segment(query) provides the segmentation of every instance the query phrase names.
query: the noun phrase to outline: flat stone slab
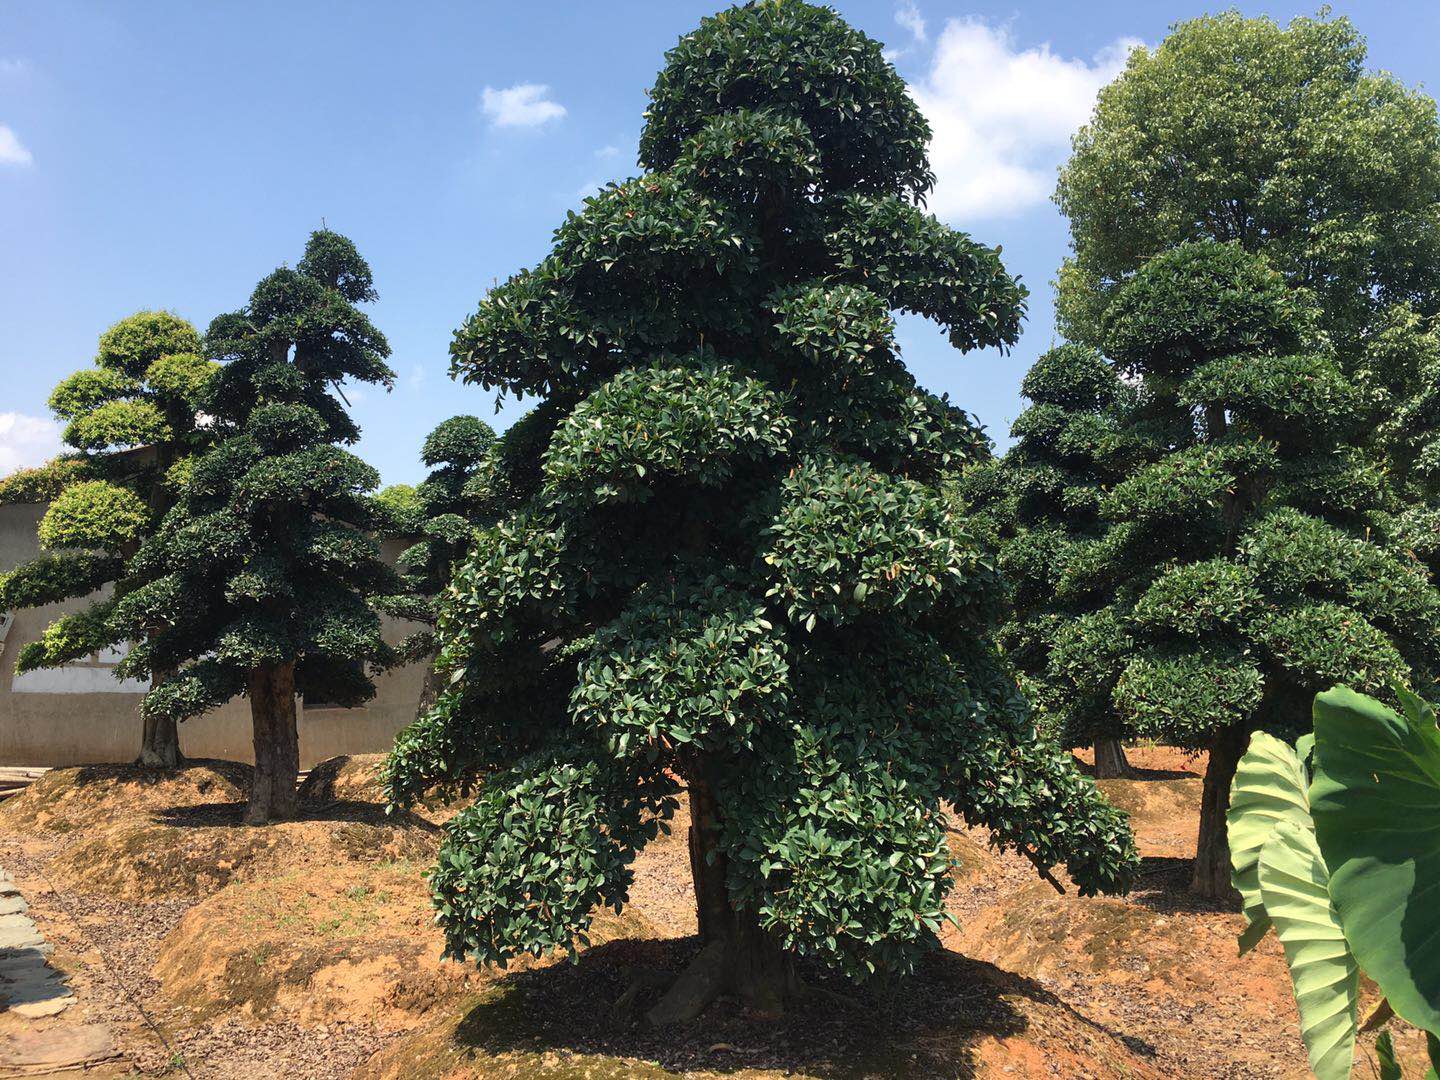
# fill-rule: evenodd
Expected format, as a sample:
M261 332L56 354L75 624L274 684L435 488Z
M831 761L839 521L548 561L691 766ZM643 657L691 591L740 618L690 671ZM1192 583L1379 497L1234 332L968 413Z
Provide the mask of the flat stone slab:
M73 992L65 984L63 975L50 966L46 958L51 948L44 940L34 922L25 914L26 904L18 892L0 896L0 1006L18 1016L29 1019L37 1019L57 1015L74 1002Z
M117 1056L110 1031L105 1025L97 1024L80 1025L68 1024L6 1037L0 1041L0 1065L6 1076L38 1075L68 1068L75 1068L108 1060Z

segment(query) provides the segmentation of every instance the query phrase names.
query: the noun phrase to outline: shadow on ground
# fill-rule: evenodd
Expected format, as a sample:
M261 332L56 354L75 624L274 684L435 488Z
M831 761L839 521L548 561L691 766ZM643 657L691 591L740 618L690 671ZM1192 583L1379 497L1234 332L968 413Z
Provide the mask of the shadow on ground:
M301 823L351 823L390 828L402 827L415 828L430 835L443 832L439 825L408 811L400 810L388 814L384 806L371 802L343 798L316 802L301 802L297 816L286 820ZM245 802L206 803L159 808L152 815L154 822L177 827L210 828L254 828L244 823Z
M862 992L807 971L809 982L850 998L848 1006L829 993L801 1001L779 1020L756 1018L737 1003L722 999L697 1021L656 1032L642 1018L661 990L642 995L631 1012L617 1016L613 1007L638 972L679 971L699 946L694 937L670 940L621 939L587 950L577 961L517 972L502 978L467 1010L432 1054L406 1052L409 1073L388 1073L382 1063L363 1076L411 1076L660 1077L678 1074L794 1075L839 1080L866 1077L974 1077L1002 1042L1008 1054L1021 1045L1041 1058L1070 1052L1092 1063L1109 1052L1128 1057L1138 1047L1119 1043L1113 1033L1078 1016L1038 983L946 951L929 955L916 975L887 989Z

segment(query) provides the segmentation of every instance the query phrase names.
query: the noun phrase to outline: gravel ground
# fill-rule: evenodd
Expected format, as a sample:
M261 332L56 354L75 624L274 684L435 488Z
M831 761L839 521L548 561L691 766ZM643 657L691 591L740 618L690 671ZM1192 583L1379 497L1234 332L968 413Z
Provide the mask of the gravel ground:
M250 1025L231 1018L195 1025L183 1024L156 1000L157 983L149 976L161 942L195 903L185 899L125 903L91 895L55 890L45 874L45 865L74 838L66 834L47 841L0 831L0 862L12 871L30 905L30 914L55 949L54 962L69 973L78 1001L68 1012L73 1019L109 1025L124 1056L143 1075L191 1076L199 1080L251 1080L263 1076L299 1080L342 1080L396 1034L361 1024L335 1024L313 1029L280 1019Z

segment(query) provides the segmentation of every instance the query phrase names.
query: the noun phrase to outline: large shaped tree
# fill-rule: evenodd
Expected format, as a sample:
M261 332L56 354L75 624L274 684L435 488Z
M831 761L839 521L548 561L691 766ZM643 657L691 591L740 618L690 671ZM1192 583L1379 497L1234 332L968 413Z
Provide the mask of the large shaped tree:
M311 694L331 703L358 704L375 692L364 665L388 662L392 654L380 634L378 599L400 592L398 577L381 559L370 530L380 522L369 494L379 483L375 471L342 448L360 435L334 390L342 379L390 385L387 342L356 305L375 298L370 269L345 237L323 230L313 234L297 267L279 269L258 283L246 308L214 319L204 342L208 355L222 363L207 403L219 440L190 470L180 499L131 561L110 622L124 632L157 627L121 666L132 673L161 677L141 706L146 715L181 720L205 712L244 692L250 699L257 767L246 821L260 823L295 813L298 759L295 696Z
M1234 770L1251 730L1300 731L1307 726L1315 693L1342 682L1382 694L1396 678L1430 694L1440 665L1440 598L1423 562L1372 524L1397 506L1392 480L1371 454L1365 395L1345 374L1316 327L1318 319L1265 261L1233 244L1184 244L1151 260L1118 294L1103 317L1107 352L1136 385L1152 415L1171 415L1168 452L1114 486L1100 505L1110 529L1069 560L1057 590L1063 595L1097 597L1121 614L1130 652L1112 690L1118 714L1142 733L1178 745L1209 749L1193 887L1204 895L1224 895L1231 888L1225 817Z
M981 436L962 412L918 388L895 352L891 308L932 318L960 350L1014 341L1024 294L991 250L948 228L916 207L930 187L926 124L879 47L826 8L782 0L725 10L679 41L654 85L640 146L644 175L606 188L560 226L549 258L492 290L454 338L454 370L469 381L546 401L501 443L485 488L508 512L481 536L443 603L439 630L448 684L435 710L400 737L389 772L394 797L404 801L433 783L463 787L485 774L477 802L454 818L431 880L451 953L490 962L581 942L596 906L625 904L632 858L689 789L691 860L703 950L650 1014L657 1023L693 1015L727 988L759 1007L778 1008L794 985L792 958L803 955L858 977L907 969L934 942L952 877L943 824L946 803L1043 867L1063 862L1083 893L1122 888L1136 860L1127 828L1062 751L1038 738L1025 704L989 642L997 578L938 490L943 472L983 452Z
M94 366L77 371L57 385L48 402L54 414L67 423L63 438L74 452L44 466L8 478L0 491L0 502L41 501L50 503L37 531L44 553L0 577L0 609L34 607L99 592L123 575L126 562L175 501L193 459L210 444L213 433L202 411L216 365L202 358L200 337L188 322L169 312L146 310L118 322L101 336ZM21 671L62 665L116 642L109 618L116 599L108 593L79 611L54 621L40 640L26 646L18 660ZM168 717L145 716L138 764L174 768L181 760L176 723ZM135 626L135 640L143 641L158 627Z
M1127 636L1120 616L1106 595L1061 590L1069 558L1106 529L1099 509L1108 489L1139 465L1156 440L1146 429L1137 396L1105 358L1089 347L1068 344L1046 351L1026 375L1020 391L1031 403L1011 427L1016 442L1003 458L964 471L961 492L996 531L1000 568L1008 589L1008 614L998 636L1007 658L1021 678L1023 689L1065 747L1094 745L1096 778L1114 778L1129 771L1121 740L1128 732L1112 706L1110 693L1125 655Z

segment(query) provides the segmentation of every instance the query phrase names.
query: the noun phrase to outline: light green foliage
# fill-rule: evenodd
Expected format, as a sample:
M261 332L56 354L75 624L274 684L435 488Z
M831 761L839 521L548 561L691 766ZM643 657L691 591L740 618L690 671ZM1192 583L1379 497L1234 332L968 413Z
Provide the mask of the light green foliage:
M1240 940L1242 953L1255 945L1273 924L1286 952L1312 1068L1320 1080L1343 1080L1350 1075L1357 1030L1358 977L1361 972L1375 980L1396 1014L1429 1032L1432 1061L1440 1057L1440 977L1436 957L1439 916L1423 897L1440 887L1440 848L1433 823L1440 818L1440 738L1433 709L1402 689L1403 715L1344 687L1318 695L1313 706L1315 730L1293 746L1264 733L1256 733L1235 774L1228 814L1233 881L1243 898L1248 925ZM1398 1076L1387 1034L1378 1047L1383 1075Z
M146 446L171 439L174 435L166 422L163 412L152 402L141 400L111 400L98 405L69 424L64 431L65 442L77 449L89 451Z
M51 393L48 403L53 413L59 418L74 421L107 402L132 395L140 389L138 381L117 370L102 368L89 368L78 371L60 382Z
M375 501L390 518L390 527L399 533L413 533L419 526L421 520L421 503L414 485L400 483L385 486L375 493Z
M122 320L106 331L100 338L96 361L98 367L135 379L143 378L153 363L162 357L200 353L201 337L187 321L167 311L143 311Z
M200 422L215 365L196 356L201 340L189 323L169 312L140 312L115 324L101 336L95 366L78 371L57 384L48 403L57 417L68 422L63 437L78 453L0 481L0 501L49 502L37 534L45 554L7 574L0 589L11 605L32 607L89 594L125 576L126 563L173 504L194 456L212 437ZM19 665L26 670L65 663L91 652L129 640L142 644L157 622L114 623L112 601L94 601L85 611L56 621L39 641L23 649Z
M758 930L772 943L855 977L908 970L934 941L951 880L942 801L1044 867L1064 863L1082 892L1123 890L1137 861L1123 817L1105 805L1065 753L1038 737L1026 706L988 644L999 585L982 543L941 485L947 471L986 456L987 442L966 414L919 388L897 356L891 310L916 312L939 324L959 348L1013 344L1025 294L991 250L924 213L913 201L929 189L925 122L879 47L825 8L781 0L724 11L679 42L655 84L640 147L645 174L607 187L564 221L545 260L489 291L452 342L452 369L469 383L546 400L498 441L464 486L462 516L484 522L439 604L439 666L448 682L435 707L399 736L386 773L392 797L403 804L435 785L448 794L483 787L478 802L452 823L431 878L450 953L487 963L582 942L594 907L626 903L632 858L676 804L678 776L697 805L698 862L720 878L706 910Z
M1396 301L1417 301L1423 314L1435 312L1440 263L1440 126L1431 99L1386 74L1366 71L1366 45L1348 19L1298 18L1286 26L1229 12L1178 23L1156 49L1133 51L1123 75L1102 90L1094 115L1074 139L1074 154L1062 172L1056 200L1070 221L1074 252L1059 274L1058 310L1064 333L1073 340L1101 344L1101 319L1116 289L1151 258L1189 240L1235 241L1247 251L1264 253L1290 286L1307 289L1334 344L1358 364L1365 331Z
M51 503L39 525L38 536L41 547L51 551L69 548L118 554L137 543L151 522L151 512L139 496L128 488L102 480L84 480L70 485L60 492Z
M71 483L91 477L91 464L81 456L61 456L39 467L17 470L0 480L0 505L50 502Z

